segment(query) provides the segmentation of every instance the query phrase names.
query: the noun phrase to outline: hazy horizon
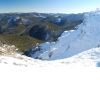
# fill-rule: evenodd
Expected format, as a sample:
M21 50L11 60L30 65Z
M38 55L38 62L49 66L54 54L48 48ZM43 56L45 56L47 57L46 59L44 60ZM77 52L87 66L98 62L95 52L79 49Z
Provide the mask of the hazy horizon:
M18 12L22 13L20 12L26 13L30 12L49 13L79 13L88 12L92 10L96 10L94 9L99 8L100 4L100 0L91 0L93 1L89 0L88 1L86 0L69 0L71 1L67 0L49 0L51 1L47 0L16 0L18 1L10 0L0 0L0 13L12 13L17 12L18 14Z

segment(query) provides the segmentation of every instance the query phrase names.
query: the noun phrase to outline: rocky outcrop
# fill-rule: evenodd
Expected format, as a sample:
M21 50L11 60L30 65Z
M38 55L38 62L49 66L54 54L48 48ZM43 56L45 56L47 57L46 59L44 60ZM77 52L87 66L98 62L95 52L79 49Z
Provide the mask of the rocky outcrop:
M18 52L18 47L17 49L14 45L10 46L5 44L0 43L0 55L11 55L9 56L13 55Z

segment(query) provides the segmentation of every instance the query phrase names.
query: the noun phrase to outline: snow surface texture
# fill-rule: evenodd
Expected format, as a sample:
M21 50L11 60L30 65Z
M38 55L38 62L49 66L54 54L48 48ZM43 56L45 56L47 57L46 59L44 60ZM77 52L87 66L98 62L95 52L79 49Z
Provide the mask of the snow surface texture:
M55 61L56 60L50 61L43 61L35 59L20 55L21 54L16 54L11 56L7 55L1 55L0 58L0 66L8 66L6 67L11 66L13 67L14 66L18 67L16 66L21 67L36 67L34 68L39 67L97 67L95 66L100 67L100 48L93 48L93 49L80 53L72 57L71 57L64 59L57 60Z
M38 58L46 60L54 60L67 58L77 54L85 51L96 47L100 47L100 9L95 10L97 11L92 11L88 13L84 16L84 20L83 23L78 26L76 30L65 31L61 36L62 37L59 37L57 42L49 43L48 42L46 43L41 44L38 48L37 46L37 52L35 47L34 49L33 47L32 53L31 51L30 56L34 58ZM100 64L98 64L99 65L100 67ZM35 53L34 51L35 49Z

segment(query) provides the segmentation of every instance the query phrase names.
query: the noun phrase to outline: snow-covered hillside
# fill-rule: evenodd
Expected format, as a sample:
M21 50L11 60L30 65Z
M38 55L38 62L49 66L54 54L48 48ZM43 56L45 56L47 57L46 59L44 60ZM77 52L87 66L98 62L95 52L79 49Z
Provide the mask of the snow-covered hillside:
M84 16L84 22L75 28L78 28L75 30L65 31L62 35L58 40L57 42L51 43L45 43L32 49L29 55L30 56L34 58L46 59L51 60L55 60L60 59L67 58L82 52L93 48L98 47L100 46L100 9L96 9L98 10L92 11L88 13Z
M2 53L0 56L0 100L81 100L100 100L100 72L99 68L94 68L95 66L100 67L100 48L94 48L90 50L86 51L69 58L51 61L43 61L36 59L31 58L12 52L15 51L14 46L12 46L13 51L9 52L7 52L9 48L5 50L5 48L6 47L2 48L1 47L2 51L7 53Z
M95 11L93 11L89 13L84 16L84 22L75 28L78 28L75 30L66 31L59 37L58 41L52 43L46 42L48 43L44 43L39 46L37 44L37 47L33 47L31 51L30 49L30 53L29 56L34 57L32 58L31 58L24 56L21 55L17 53L16 52L17 49L13 46L2 46L1 44L0 50L1 54L0 55L0 67L1 65L4 66L27 66L27 67L31 66L40 67L40 66L45 67L56 67L63 66L73 67L92 66L96 66L100 67L100 29L100 10L98 9ZM36 59L32 59L34 58L37 58L48 60L50 61L43 61Z
M85 15L84 23L78 26L76 30L72 30L64 32L57 42L53 43L46 43L42 44L36 48L32 48L30 55L32 58L22 55L18 53L18 49L14 46L9 46L1 43L0 41L0 100L100 100L100 72L98 67L100 67L100 22L99 24L100 18L100 10L97 10L93 12L88 13L90 14ZM48 60L44 60L34 59L35 58L37 58L46 59Z
M81 100L100 100L100 69L98 68L100 65L100 55L99 57L100 52L100 48L95 48L88 51L86 51L82 53L69 58L55 61L43 61L37 60L16 54L16 56L0 55L0 100Z
M0 55L0 66L5 67L3 66L9 67L7 66L11 67L15 67L13 66L18 67L35 67L33 68L42 67L66 67L64 68L69 67L100 67L100 48L93 48L93 49L83 52L71 57L64 59L57 60L51 61L43 61L36 59L31 58L24 56L21 55L16 53L12 55L6 55L8 54L4 55Z

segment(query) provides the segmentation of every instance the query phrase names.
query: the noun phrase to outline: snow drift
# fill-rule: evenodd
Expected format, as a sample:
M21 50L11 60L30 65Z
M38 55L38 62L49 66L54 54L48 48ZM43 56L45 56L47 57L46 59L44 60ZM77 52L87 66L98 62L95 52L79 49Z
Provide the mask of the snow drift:
M76 27L78 29L74 30L66 31L63 33L62 33L61 37L59 37L57 41L52 43L44 43L36 47L33 47L30 51L29 56L33 57L34 58L44 59L51 60L55 60L60 59L67 58L82 52L93 48L98 47L100 46L100 9L97 9L97 10L89 12L90 13L85 14L83 23Z

